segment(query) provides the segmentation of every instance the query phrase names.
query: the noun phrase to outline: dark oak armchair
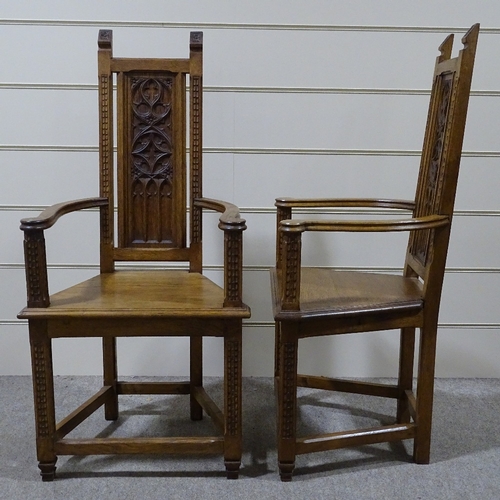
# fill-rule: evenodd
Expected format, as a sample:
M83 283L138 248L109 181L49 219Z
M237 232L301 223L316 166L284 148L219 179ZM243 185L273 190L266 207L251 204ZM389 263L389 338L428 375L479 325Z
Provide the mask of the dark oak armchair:
M20 221L24 232L28 303L18 316L29 321L35 406L37 455L43 481L54 480L57 455L130 454L197 454L218 453L223 454L228 478L237 478L241 460L241 354L242 320L250 316L250 310L242 301L242 233L246 226L235 205L202 197L202 32L191 33L189 59L129 59L112 57L112 31L100 30L98 43L100 160L100 197L62 203L48 208L37 217ZM185 394L190 396L191 419L200 420L204 410L213 420L217 434L205 437L97 437L78 439L65 436L103 405L107 421L119 419L118 396L123 394ZM100 275L49 296L44 234L64 214L87 208L98 208L100 212ZM52 339L63 337L102 337L104 383L101 390L60 422L56 424L52 358ZM182 382L123 382L117 378L116 337L183 336L190 338L189 380ZM224 287L220 287L202 275L202 209L214 210L221 213L219 226L224 236ZM204 336L222 337L224 341L224 409L219 409L203 387L202 342ZM144 261L155 262L161 269L115 269L115 263L124 261L139 263ZM160 267L165 262L185 262L188 270ZM117 221L115 229L115 185L117 194ZM189 161L187 154L186 137L189 137ZM116 84L117 108L113 97ZM114 144L117 139L116 163Z
M479 25L474 25L462 39L464 46L457 57L451 58L453 38L450 34L441 45L435 68L415 201L364 199L277 199L277 264L271 273L274 314L276 325L276 349L275 370L278 405L278 456L281 480L291 480L297 454L323 451L346 447L414 438L414 460L418 463L429 463L437 327L440 300L450 233ZM297 374L298 339L322 336L400 329L399 377L395 385L371 383ZM403 274L395 275L341 271L329 268L309 268L301 266L302 234L309 231L365 232L409 231L409 240ZM391 398L397 399L397 414L393 424L364 429L297 437L297 386ZM292 208L363 207L413 211L413 217L399 220L307 220L293 219ZM416 329L420 329L420 341L416 390L412 388Z

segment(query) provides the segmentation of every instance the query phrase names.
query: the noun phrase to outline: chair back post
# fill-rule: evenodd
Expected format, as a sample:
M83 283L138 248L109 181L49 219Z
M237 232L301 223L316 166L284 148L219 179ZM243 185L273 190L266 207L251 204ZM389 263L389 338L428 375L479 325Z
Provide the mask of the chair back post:
M101 234L100 259L100 268L102 273L114 271L113 247L114 207L114 195L113 191L114 179L114 169L113 109L113 79L111 70L112 50L112 30L100 30L98 37L98 77L99 99L99 155L100 177L100 196L108 199L108 205L100 207L100 230Z
M426 298L436 304L435 314L437 318L448 249L465 127L475 54L480 25L476 24L462 38L463 48L455 58L451 58L453 35L448 36L439 48L440 54L436 60L431 96L422 152L420 169L415 200L414 217L421 217L431 215L446 215L450 223L445 227L429 230L414 231L410 236L406 261L406 275L415 273L423 279Z
M190 161L190 217L191 247L190 272L202 272L202 208L194 205L194 200L202 197L202 126L203 86L202 78L203 66L203 32L191 32L190 37L190 147Z

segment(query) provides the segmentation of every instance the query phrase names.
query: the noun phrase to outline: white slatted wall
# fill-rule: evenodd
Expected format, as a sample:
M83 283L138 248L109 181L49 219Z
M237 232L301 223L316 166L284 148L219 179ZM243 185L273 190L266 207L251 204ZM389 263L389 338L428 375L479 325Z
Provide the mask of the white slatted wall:
M274 198L278 196L322 196L413 197L434 61L438 46L448 32L456 32L455 51L466 28L476 22L482 23L477 57L440 321L437 375L457 377L500 377L500 308L497 303L500 289L500 202L498 194L500 168L500 3L441 0L415 2L356 0L351 1L235 2L212 0L186 2L151 0L146 4L128 1L20 1L0 7L0 169L2 176L0 191L0 374L29 374L30 368L27 325L15 318L25 302L22 237L18 221L57 201L98 195L96 50L98 28L113 28L115 55L127 57L184 57L188 52L189 30L204 30L204 129L205 195L238 203L249 226L244 235L244 296L253 313L244 330L244 375L271 376L273 359L273 335L268 272L274 258ZM300 362L302 369L344 376L395 376L398 335L392 332L305 341ZM51 292L92 276L98 269L98 212L89 211L64 217L47 234ZM405 235L317 235L305 236L305 263L395 271L403 265ZM139 339L120 339L120 370L122 374L181 375L187 370L175 351L185 340ZM61 374L96 374L101 372L99 340L63 340L55 342L55 371ZM205 261L209 277L221 282L221 239L214 214L205 215ZM206 374L218 375L222 369L220 340L206 340Z

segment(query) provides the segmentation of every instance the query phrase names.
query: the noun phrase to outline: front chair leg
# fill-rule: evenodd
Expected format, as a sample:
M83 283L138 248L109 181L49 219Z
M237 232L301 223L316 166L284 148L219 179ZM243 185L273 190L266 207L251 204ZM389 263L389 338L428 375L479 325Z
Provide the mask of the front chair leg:
M224 338L224 415L225 419L224 424L224 460L228 479L237 479L239 474L239 469L241 464L242 446L242 408L241 404L242 390L242 322L239 320L227 328L233 330Z
M297 396L297 373L298 341L296 338L288 342L284 340L285 334L285 328L281 331L280 348L280 359L278 389L278 462L281 480L285 482L291 481L295 463Z
M33 383L35 414L37 455L41 477L43 481L52 481L55 477L57 457L54 450L55 428L55 411L51 341L47 334L46 321L31 321L29 326L32 363Z

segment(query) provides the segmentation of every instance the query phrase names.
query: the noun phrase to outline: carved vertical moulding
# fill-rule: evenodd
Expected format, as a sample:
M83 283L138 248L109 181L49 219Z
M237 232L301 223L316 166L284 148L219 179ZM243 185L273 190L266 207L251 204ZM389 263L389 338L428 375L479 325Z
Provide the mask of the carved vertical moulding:
M225 231L224 239L225 241L225 265L225 288L226 294L225 301L225 305L241 306L241 272L242 264L241 260L242 252L242 235L241 231L230 231Z
M295 416L296 394L296 389L295 385L296 373L297 348L295 343L284 343L281 348L283 351L283 384L281 426L281 437L285 439L293 438L295 435Z
M35 407L36 415L37 436L40 438L50 437L50 430L48 414L48 394L46 380L46 373L45 369L46 361L46 349L43 343L34 342L32 345L32 356L34 379L34 388L36 403Z
M284 254L286 261L285 267L286 271L282 278L284 282L283 299L284 307L291 307L298 308L300 283L300 262L301 240L301 233L285 233L283 236Z
M48 281L46 265L46 260L45 243L43 231L26 231L25 234L24 246L26 267L27 291L27 301L29 307L47 307L49 304Z
M225 377L227 386L226 389L226 405L225 412L227 417L226 422L226 434L233 436L239 435L240 429L240 407L241 403L240 398L240 388L239 384L241 368L241 341L235 340L226 340L226 348L227 364Z
M281 269L282 260L284 248L283 247L283 233L279 230L281 221L287 219L291 219L292 215L290 207L282 207L278 206L277 209L277 228L276 226L277 244L276 243L277 250L276 261L278 269Z
M109 104L110 100L109 89L110 84L108 75L101 75L100 89L101 93L101 140L100 157L101 175L100 180L101 184L100 189L101 196L111 198L111 192L110 171L111 167L109 159L112 153L110 152L111 144L109 133L110 108ZM104 244L111 244L112 241L110 221L110 211L113 207L102 207L101 239Z
M191 239L193 243L197 243L201 241L201 209L197 207L193 207L192 203L194 199L202 196L202 191L201 162L202 158L201 143L202 118L201 113L201 77L197 76L192 76L190 82L191 107L192 119L190 164L191 168L191 223L192 227L191 232Z

